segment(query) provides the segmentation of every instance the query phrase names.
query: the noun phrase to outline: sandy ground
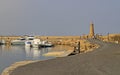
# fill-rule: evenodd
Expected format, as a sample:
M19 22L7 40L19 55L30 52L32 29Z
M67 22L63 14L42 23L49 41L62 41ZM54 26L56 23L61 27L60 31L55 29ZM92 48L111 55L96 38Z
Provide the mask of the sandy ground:
M46 56L50 56L59 57L63 57L67 56L73 52L73 50L65 50L67 51L62 51L50 52L43 55Z
M75 55L67 57L63 57L49 60L37 62L26 65L24 65L15 69L15 70L10 73L10 75L120 75L120 45L111 43L108 43L102 42L98 40L90 40L91 42L96 43L101 45L101 47L95 50L84 54L85 53L81 54Z

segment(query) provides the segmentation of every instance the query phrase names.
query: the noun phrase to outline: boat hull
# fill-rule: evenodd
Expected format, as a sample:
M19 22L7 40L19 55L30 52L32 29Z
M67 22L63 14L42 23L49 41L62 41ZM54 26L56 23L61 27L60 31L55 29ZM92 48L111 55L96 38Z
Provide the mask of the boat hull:
M41 43L40 47L45 47L43 48L48 47L53 47L55 45L51 44L44 44L42 45Z
M11 45L25 45L25 42L12 42Z

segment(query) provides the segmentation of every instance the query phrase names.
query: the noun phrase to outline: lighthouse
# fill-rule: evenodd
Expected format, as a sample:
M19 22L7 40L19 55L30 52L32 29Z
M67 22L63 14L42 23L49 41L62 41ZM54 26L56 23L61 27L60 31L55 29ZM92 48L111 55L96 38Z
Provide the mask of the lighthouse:
M95 33L94 32L94 25L92 21L90 24L90 27L89 38L94 38Z

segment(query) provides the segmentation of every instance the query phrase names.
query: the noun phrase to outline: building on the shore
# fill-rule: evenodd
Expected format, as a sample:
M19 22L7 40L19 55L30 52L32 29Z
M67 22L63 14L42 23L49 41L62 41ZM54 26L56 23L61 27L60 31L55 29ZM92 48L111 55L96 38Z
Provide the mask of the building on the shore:
M95 35L94 30L94 25L92 21L90 24L90 27L89 38L94 38Z

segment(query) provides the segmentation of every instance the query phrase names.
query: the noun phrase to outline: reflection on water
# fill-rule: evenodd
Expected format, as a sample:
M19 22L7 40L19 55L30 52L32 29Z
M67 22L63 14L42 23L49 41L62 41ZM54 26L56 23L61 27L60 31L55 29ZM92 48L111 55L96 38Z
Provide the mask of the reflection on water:
M2 70L14 63L19 61L30 60L45 60L55 58L53 57L48 57L42 56L43 54L48 52L53 50L51 49L53 48L44 48L40 49L32 48L21 46L9 46L1 45L0 48L0 72L1 74Z
M25 47L25 51L27 59L28 58L39 59L39 57L43 57L43 54L47 53L53 50L51 49L53 48L44 48L38 49L40 48L35 48Z
M26 57L27 57L40 58L38 57L43 56L41 54L41 50L40 50L37 48L35 48L25 47Z
M56 57L48 57L42 56L46 53L56 51L65 50L70 49L66 46L57 46L50 48L39 48L41 49L36 48L32 48L21 46L10 46L8 45L4 46L6 45L1 45L0 48L0 73L7 67L14 63L19 61L30 60L45 60L54 58Z

